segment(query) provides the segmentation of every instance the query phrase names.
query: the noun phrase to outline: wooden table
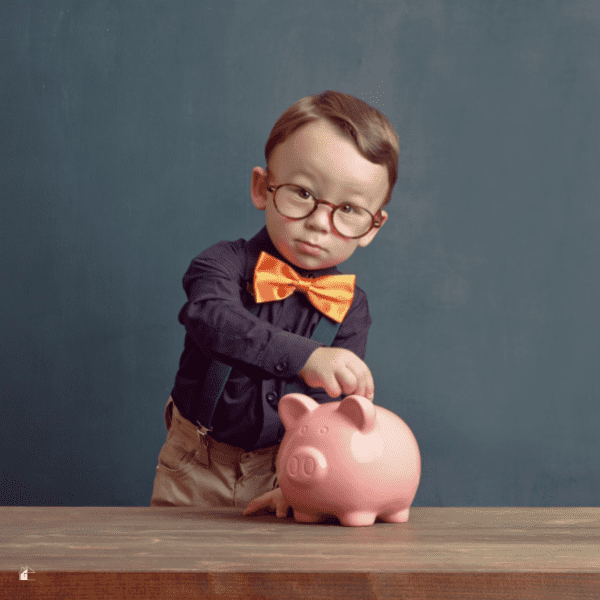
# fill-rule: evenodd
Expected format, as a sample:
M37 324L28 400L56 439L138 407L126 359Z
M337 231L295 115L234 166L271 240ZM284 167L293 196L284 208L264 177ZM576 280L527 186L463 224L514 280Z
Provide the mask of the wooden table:
M244 517L239 509L198 510L193 508L109 507L0 507L0 596L11 598L216 598L227 600L257 598L348 599L388 598L414 600L486 600L516 598L557 600L600 598L600 508L413 508L407 524L376 523L371 527L345 528L333 519L323 524L299 524L290 519L278 519L273 515ZM19 571L28 567L27 580L19 579Z

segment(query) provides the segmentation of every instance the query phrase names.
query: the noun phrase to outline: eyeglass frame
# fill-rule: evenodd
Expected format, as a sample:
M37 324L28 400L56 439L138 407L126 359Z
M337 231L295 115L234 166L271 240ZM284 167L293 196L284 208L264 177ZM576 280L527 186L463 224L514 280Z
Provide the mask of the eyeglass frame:
M332 208L329 214L329 220L333 228L337 234L346 239L359 239L369 233L375 228L381 227L382 222L368 210L362 207L358 207L363 210L371 217L372 221L370 227L365 233L352 237L347 236L339 232L333 221L333 216L336 210L343 207L343 204L337 205L322 199L318 199L314 194L302 186L291 183L286 183L276 186L267 184L267 191L273 193L273 202L276 209L282 216L295 221L305 219L312 215L318 208L321 203ZM287 185L292 185L305 190L313 197L314 203L313 209L306 215L302 217L290 217L282 213L277 206L275 199L278 189ZM376 212L380 216L381 209Z

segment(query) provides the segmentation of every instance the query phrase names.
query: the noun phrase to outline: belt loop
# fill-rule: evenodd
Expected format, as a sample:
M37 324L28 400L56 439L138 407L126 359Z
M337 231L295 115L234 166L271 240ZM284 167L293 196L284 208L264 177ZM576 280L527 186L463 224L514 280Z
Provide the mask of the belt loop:
M205 427L199 424L197 431L199 442L199 447L197 452L197 456L201 464L207 468L210 468L210 453L209 449L210 441L208 434L209 430Z

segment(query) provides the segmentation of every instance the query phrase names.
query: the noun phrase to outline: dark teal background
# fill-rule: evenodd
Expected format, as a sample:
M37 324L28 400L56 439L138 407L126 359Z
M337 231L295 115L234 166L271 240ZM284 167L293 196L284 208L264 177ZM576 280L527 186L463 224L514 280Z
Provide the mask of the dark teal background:
M600 498L600 240L600 0L294 0L181 1L173 0L50 0L30 2L2 1L0 8L0 135L2 375L0 504L8 505L149 505L157 456L166 434L162 415L176 371L185 333L176 316L185 299L180 281L192 257L219 239L249 238L264 224L264 214L253 208L248 194L252 167L264 164L263 148L272 125L284 110L302 96L333 88L363 98L384 111L397 129L401 145L399 177L386 224L370 247L358 251L344 266L368 293L373 320L367 357L376 381L376 402L400 414L413 429L422 451L423 473L416 506L479 506L598 505Z

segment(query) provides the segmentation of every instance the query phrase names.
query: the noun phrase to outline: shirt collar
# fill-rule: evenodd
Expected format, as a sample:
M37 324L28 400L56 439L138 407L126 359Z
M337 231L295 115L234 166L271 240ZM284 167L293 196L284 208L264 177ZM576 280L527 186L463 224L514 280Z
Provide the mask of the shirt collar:
M253 238L247 242L247 250L249 259L246 268L246 280L252 280L254 269L261 251L264 251L289 265L302 277L318 277L328 275L333 275L341 273L336 266L318 270L309 270L298 267L292 264L281 255L272 243L265 225Z

